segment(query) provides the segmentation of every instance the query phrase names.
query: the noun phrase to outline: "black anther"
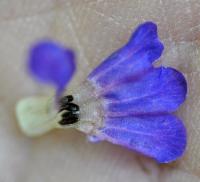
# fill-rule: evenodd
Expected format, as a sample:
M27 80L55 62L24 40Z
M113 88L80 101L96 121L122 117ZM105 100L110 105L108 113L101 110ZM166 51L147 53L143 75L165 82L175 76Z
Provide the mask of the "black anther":
M60 99L60 105L63 105L73 101L73 96L71 95L67 95L69 96L65 96Z
M60 123L58 124L64 125L73 124L77 122L78 122L79 118L79 115L71 112L67 112L63 114L62 115L62 120L58 122Z
M79 111L79 106L73 103L68 103L62 106L61 107L59 111L60 112L64 110L73 111Z
M66 111L62 114L62 118L60 122L59 120L59 124L63 125L72 124L78 122L79 118L79 106L73 103L72 104L73 98L73 96L71 95L67 95L69 96L64 96L64 97L60 99L60 107L59 112Z

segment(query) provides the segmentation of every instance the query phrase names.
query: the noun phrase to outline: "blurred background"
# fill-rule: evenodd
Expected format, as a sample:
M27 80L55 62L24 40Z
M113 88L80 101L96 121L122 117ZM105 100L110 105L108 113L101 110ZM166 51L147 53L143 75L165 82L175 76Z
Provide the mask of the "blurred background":
M122 182L200 182L200 147L199 143L200 135L200 91L200 47L199 43L200 37L200 0L194 0L101 0L17 0L0 0L0 182L54 182L58 181L81 182ZM124 148L104 142L97 144L89 144L84 135L74 130L54 131L44 136L32 139L22 134L17 124L15 114L15 105L20 98L40 93L41 88L26 74L25 65L27 52L32 43L43 38L50 38L75 49L77 53L78 70L68 89L73 89L83 81L91 70L107 56L126 42L135 26L147 20L154 21L158 24L160 37L166 45L164 54L161 58L162 65L171 66L183 72L187 79L189 87L189 92L187 101L181 108L177 114L186 124L188 131L188 148L183 158L177 162L167 165L159 165L152 160L146 158Z

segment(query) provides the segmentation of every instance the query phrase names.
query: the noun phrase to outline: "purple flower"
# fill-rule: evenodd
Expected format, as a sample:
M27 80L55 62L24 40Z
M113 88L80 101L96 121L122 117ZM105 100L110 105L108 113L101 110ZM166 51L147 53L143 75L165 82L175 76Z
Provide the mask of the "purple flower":
M115 52L96 68L92 72L88 77L88 81L91 82L96 89L96 94L102 99L103 107L105 112L104 121L104 126L100 130L99 140L106 140L126 147L137 151L154 158L161 163L166 163L178 159L183 153L186 146L186 131L182 121L170 113L176 111L186 98L187 86L184 76L178 71L169 67L155 67L151 64L162 55L164 47L157 36L157 26L151 22L146 22L138 27L133 34L127 44Z
M182 156L186 146L186 130L181 120L176 117L172 113L177 110L184 101L186 97L187 89L187 84L183 75L178 71L169 67L154 67L152 63L160 57L163 51L164 47L158 37L157 30L157 26L151 22L147 22L137 27L127 44L115 52L101 63L98 67L91 72L86 80L95 88L95 95L103 107L103 126L98 128L93 131L94 135L89 137L92 142L97 141L106 140L112 143L121 145L139 152L155 159L161 163L167 163L173 161ZM29 68L34 77L43 83L52 84L56 87L57 96L60 96L75 71L75 65L74 54L72 50L64 48L50 41L43 41L34 46L30 53ZM68 117L74 117L73 112L65 114ZM67 102L68 108L73 104Z
M46 41L42 41L33 46L31 50L30 49L30 54L28 64L28 68L31 74L40 82L53 85L56 89L56 94L58 97L61 95L70 79L71 79L76 69L75 58L74 52L70 49L65 48L54 42L47 40Z

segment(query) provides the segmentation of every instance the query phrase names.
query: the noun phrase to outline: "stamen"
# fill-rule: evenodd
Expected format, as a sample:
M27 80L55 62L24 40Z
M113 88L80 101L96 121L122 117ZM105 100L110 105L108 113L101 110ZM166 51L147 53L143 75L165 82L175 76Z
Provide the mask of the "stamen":
M58 122L60 123L58 124L64 125L73 124L79 121L80 110L78 105L74 103L72 103L73 99L73 96L71 95L67 95L69 96L65 96L60 99L60 103L59 112L65 111L64 112L61 116L62 116L62 120Z

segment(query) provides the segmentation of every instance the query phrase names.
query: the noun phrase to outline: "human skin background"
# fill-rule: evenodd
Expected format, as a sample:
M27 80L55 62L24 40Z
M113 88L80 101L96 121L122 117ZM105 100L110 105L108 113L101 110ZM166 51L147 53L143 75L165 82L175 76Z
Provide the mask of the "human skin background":
M122 182L200 182L200 110L200 47L199 43L200 37L200 0L194 0L88 0L17 0L0 0L0 182L54 182L58 181L81 182ZM188 82L189 91L187 100L177 113L186 125L188 133L188 146L184 157L177 162L169 165L159 165L154 161L137 154L127 149L104 142L97 144L91 144L86 140L85 135L73 130L54 131L44 136L34 139L24 136L19 129L15 116L15 103L22 97L39 94L41 89L25 72L26 51L34 41L47 37L59 41L63 44L76 49L77 55L78 70L68 88L72 89L81 83L90 71L106 57L125 43L135 27L146 20L154 21L158 24L160 37L166 44L164 53L160 59L163 65L175 67L184 73Z

